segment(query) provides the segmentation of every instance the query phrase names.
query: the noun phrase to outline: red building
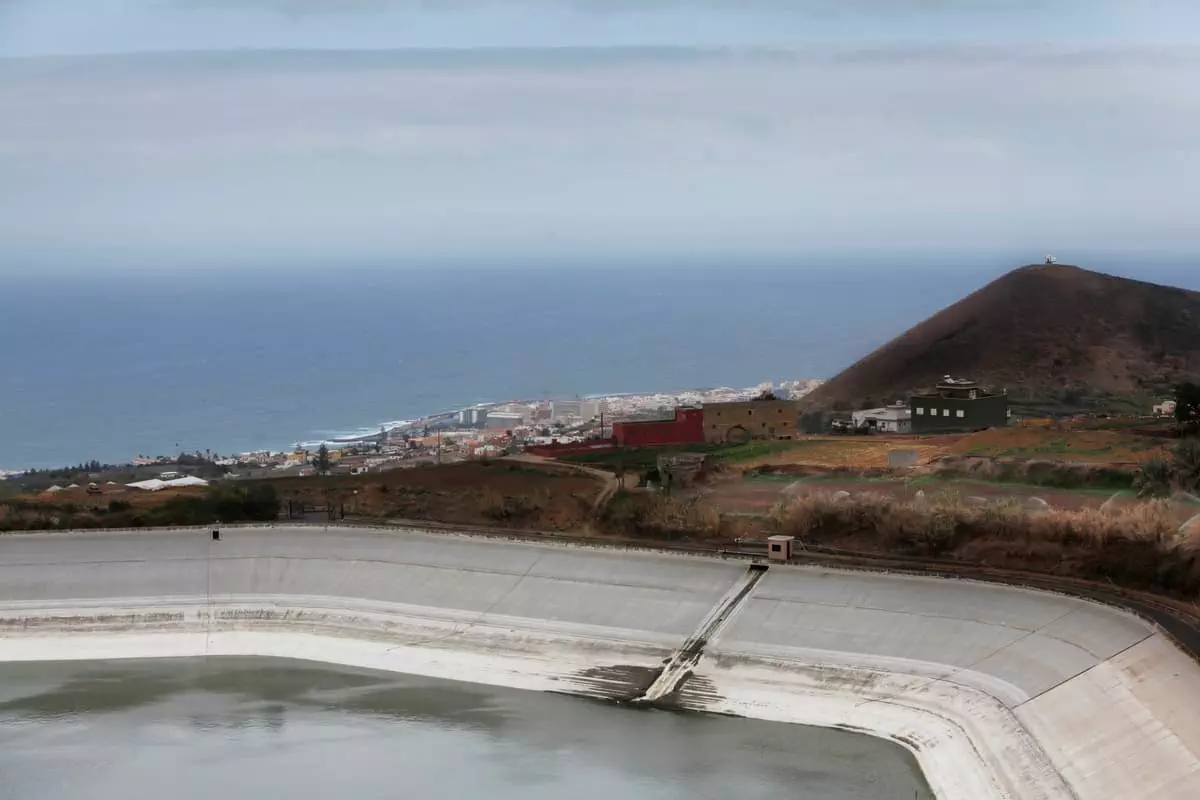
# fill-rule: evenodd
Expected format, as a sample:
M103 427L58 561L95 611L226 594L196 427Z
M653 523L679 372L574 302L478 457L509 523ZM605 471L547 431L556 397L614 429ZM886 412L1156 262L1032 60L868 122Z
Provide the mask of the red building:
M699 408L675 408L674 419L664 420L617 422L613 424L613 437L619 447L634 447L677 444L701 443L705 441L703 422L703 411Z
M613 438L600 438L587 440L580 442L563 442L553 441L549 444L533 445L527 445L523 448L525 453L552 458L569 455L588 453L606 452L614 449L616 444Z

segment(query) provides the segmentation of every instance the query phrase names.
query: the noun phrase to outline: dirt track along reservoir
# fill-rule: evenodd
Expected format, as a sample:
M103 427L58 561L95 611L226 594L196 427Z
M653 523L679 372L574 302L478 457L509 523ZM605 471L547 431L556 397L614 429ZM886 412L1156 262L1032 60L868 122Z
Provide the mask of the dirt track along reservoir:
M0 538L0 661L219 655L297 658L494 685L676 705L688 709L857 730L890 739L912 750L936 796L944 799L1194 800L1200 793L1200 669L1149 623L1123 611L1061 595L973 582L774 565L765 573L713 558L530 543L422 532L277 527L229 529L218 542L199 530L7 535Z

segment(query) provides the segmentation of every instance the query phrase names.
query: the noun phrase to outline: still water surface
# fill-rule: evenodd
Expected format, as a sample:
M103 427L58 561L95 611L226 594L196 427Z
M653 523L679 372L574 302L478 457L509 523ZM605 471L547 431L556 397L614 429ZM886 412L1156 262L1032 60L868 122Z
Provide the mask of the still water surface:
M814 800L927 800L931 797L909 753L890 743L851 733L748 720L630 709L576 698L274 659L213 658L111 662L0 664L0 798L27 800L218 800L282 798L289 800L403 798L527 800L678 800L796 798Z

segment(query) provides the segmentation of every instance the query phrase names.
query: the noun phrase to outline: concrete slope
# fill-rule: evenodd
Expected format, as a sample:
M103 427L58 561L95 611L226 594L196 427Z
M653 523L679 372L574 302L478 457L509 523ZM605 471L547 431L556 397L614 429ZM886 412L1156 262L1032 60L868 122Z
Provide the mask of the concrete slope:
M771 571L709 652L715 657L699 674L726 686L721 707L733 711L756 697L753 686L740 703L733 685L740 674L764 664L787 664L786 679L769 679L817 699L840 693L857 699L850 710L809 711L805 720L878 729L891 721L893 737L915 741L922 730L902 718L905 710L928 708L963 729L995 777L1000 791L1012 797L1147 798L1200 798L1200 728L1191 717L1173 713L1163 695L1200 702L1200 669L1142 620L1121 611L1071 597L965 581L793 568ZM1125 664L1146 647L1156 655L1144 669L1134 672ZM1136 770L1114 766L1123 760L1140 765Z
M580 625L613 632L618 638L672 647L689 634L742 571L740 566L703 559L681 560L654 554L621 554L434 534L295 527L231 529L216 543L203 533L50 534L42 536L0 537L0 590L5 601L29 601L123 597L208 598L220 604L232 597L294 595L352 599L428 608L469 618L517 618L540 624Z
M229 529L218 543L202 531L16 535L0 537L0 660L223 654L255 654L304 658L518 687L630 699L645 696L667 665L686 664L672 701L684 707L860 730L892 739L913 751L939 799L1192 800L1200 795L1199 669L1146 623L1124 612L1064 596L970 582L781 566L748 583L745 562L507 541L413 531L295 528ZM694 658L686 643L704 639L703 654Z

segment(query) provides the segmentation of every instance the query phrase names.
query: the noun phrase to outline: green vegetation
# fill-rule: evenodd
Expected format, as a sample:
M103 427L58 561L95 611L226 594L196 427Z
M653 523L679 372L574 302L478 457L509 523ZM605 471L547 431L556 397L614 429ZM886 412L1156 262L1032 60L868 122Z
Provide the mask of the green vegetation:
M1036 417L1058 417L1080 414L1105 413L1119 415L1139 416L1147 414L1158 395L1142 392L1121 394L1096 390L1083 386L1073 386L1059 389L1046 387L1034 392L1010 391L1010 402L1014 415Z
M1134 478L1133 485L1140 497L1166 497L1176 490L1191 493L1200 492L1200 439L1193 438L1179 440L1171 450L1171 460L1167 462L1157 459L1153 459L1143 464Z
M328 448L323 442L319 448L316 457L312 460L312 464L316 470L318 475L327 475L331 468L331 462Z
M974 480L995 483L1072 490L1096 490L1115 491L1133 488L1135 472L1101 464L1073 464L1050 461L989 461L972 464L946 462L933 477L938 480Z
M1171 465L1160 459L1151 459L1143 464L1134 478L1132 487L1136 490L1138 498L1165 497L1171 493L1172 475Z
M32 469L20 477L0 482L0 498L23 493L44 491L52 485L86 484L90 482L112 482L122 484L157 477L162 471L173 470L204 478L217 478L228 472L230 468L214 463L215 454L201 455L181 453L173 461L140 466L104 464L95 460L72 466L49 469Z
M716 462L735 463L766 457L805 446L809 442L789 440L772 440L768 441L754 441L737 444L713 444L705 443L626 448L621 448L605 452L584 453L562 456L561 461L585 465L616 472L620 468L630 471L644 472L657 466L658 457L686 453L708 453Z
M247 484L236 486L211 486L205 493L174 496L159 504L139 508L124 500L111 500L107 504L88 507L70 503L57 504L26 499L11 499L0 503L4 513L0 515L0 530L31 530L199 525L245 521L274 521L279 514L279 504L274 487L268 484Z
M1174 397L1176 403L1175 418L1180 425L1194 427L1200 424L1200 385L1190 382L1186 382L1178 385L1175 390Z

